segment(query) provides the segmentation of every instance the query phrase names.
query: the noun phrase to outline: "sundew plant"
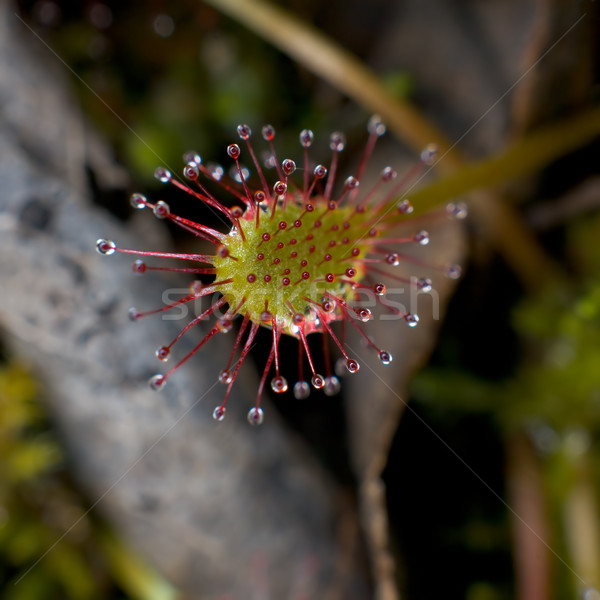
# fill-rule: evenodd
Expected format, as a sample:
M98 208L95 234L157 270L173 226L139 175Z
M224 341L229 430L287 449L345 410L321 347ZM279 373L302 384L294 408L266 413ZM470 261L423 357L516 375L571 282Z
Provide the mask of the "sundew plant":
M159 391L171 376L217 334L233 332L236 316L240 321L230 355L217 379L227 386L222 403L213 409L213 418L219 422L225 417L227 400L240 369L251 348L260 326L272 331L272 345L262 372L255 403L247 415L251 424L261 424L264 417L260 402L269 373L274 372L269 384L274 393L286 393L290 387L280 360L279 344L282 334L299 339L298 378L292 390L298 400L308 397L311 386L333 396L341 387L336 372L358 373L360 363L345 350L346 326L356 330L385 366L393 362L392 354L372 340L365 325L374 316L370 309L353 305L362 293L371 293L383 310L396 315L407 327L417 327L419 316L386 302L386 281L400 282L427 294L433 288L431 278L399 276L389 269L409 260L423 271L424 262L401 251L406 245L427 246L431 240L428 231L411 222L412 204L402 193L435 158L435 147L425 148L417 165L401 176L390 165L382 168L378 183L363 191L359 185L378 137L385 133L385 126L376 115L369 120L367 141L356 172L337 182L339 155L345 148L344 134L335 131L329 138L331 157L329 165L313 164L309 151L316 135L309 129L299 132L300 161L278 157L274 142L275 130L270 124L262 127L262 137L268 149L262 166L251 142L252 131L248 125L238 125L237 132L243 146L231 143L226 150L233 163L233 177L227 177L222 166L206 166L197 153L185 155L184 183L162 166L154 174L162 183L170 183L221 214L230 224L229 231L221 231L172 213L165 201L152 202L140 193L130 199L136 209L150 208L156 217L169 220L214 247L214 254L176 253L121 248L113 240L99 239L96 246L99 253L109 255L117 252L145 257L134 260L133 271L141 274L152 268L213 277L209 283L194 279L188 294L172 303L144 313L132 307L128 315L134 321L210 295L215 298L209 307L186 324L172 341L156 350L157 359L167 362L177 341L191 328L213 316L213 324L198 344L165 373L151 377L149 386ZM341 358L334 369L326 347L324 365L316 365L306 337L315 333L330 337ZM148 265L145 258L179 259L193 266L180 267ZM463 219L468 211L463 203L449 203L444 211L448 217ZM454 280L460 276L459 265L426 265ZM228 201L214 196L202 182L207 179L218 183ZM244 150L256 177L242 161ZM273 181L268 181L268 171L274 171ZM341 334L336 326L341 321Z

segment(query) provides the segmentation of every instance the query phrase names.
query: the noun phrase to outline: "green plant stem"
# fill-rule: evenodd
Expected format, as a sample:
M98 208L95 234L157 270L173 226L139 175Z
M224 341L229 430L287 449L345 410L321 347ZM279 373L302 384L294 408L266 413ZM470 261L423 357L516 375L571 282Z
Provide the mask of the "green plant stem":
M569 152L581 147L600 135L600 107L594 107L585 112L564 119L542 128L517 141L502 151L486 159L468 164L411 194L411 198L419 210L428 210L441 203L479 188L487 188L507 182L538 171Z

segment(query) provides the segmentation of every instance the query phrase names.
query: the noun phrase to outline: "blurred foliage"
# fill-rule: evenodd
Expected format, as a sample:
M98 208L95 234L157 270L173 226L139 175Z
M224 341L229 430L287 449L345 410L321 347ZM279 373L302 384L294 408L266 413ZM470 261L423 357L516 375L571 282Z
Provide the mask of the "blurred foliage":
M18 363L0 366L0 590L0 599L5 600L39 600L59 598L66 600L88 600L112 598L150 600L171 600L176 596L170 586L147 568L88 511L87 504L70 481L63 459L63 452L39 402L39 391L29 372Z

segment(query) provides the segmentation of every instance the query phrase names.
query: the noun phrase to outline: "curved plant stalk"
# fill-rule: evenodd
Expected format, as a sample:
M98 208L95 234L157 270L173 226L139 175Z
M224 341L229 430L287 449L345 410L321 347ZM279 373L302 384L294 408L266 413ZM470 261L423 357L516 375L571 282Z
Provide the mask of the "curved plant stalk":
M515 142L500 152L483 160L467 164L451 173L412 193L411 198L417 211L427 210L446 201L479 188L487 188L507 182L538 171L560 157L584 145L600 135L600 107L593 107L587 111L546 126Z

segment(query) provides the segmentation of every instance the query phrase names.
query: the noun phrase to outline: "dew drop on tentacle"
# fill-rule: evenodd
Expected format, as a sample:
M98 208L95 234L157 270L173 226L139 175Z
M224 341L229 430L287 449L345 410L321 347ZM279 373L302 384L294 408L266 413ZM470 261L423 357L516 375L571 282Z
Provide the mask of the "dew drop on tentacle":
M130 198L130 203L133 208L140 210L146 207L147 203L147 199L144 195L137 193L133 193Z
M397 253L393 253L386 256L385 261L388 264L394 266L398 266L400 263L400 258L398 254Z
M409 214L413 213L414 209L413 205L411 204L409 200L405 198L405 199L401 200L397 205L397 210L402 214Z
M324 179L327 174L327 168L323 165L319 164L314 168L313 173L316 179Z
M227 148L227 153L229 157L235 160L239 158L241 151L240 152L240 147L236 144L230 144Z
M154 172L154 177L158 180L163 183L167 183L171 180L172 176L171 172L167 169L163 167L157 167Z
M141 318L141 313L134 307L130 307L128 310L128 317L130 321L136 321Z
M331 134L329 146L332 151L340 152L344 150L345 146L345 136L340 132L335 132Z
M339 380L336 376L331 375L325 379L325 382L323 390L326 396L335 396L340 392L341 388L341 384Z
M166 383L166 377L161 374L156 374L149 379L148 383L151 389L158 391L162 389Z
M465 219L468 215L468 209L467 205L463 202L453 202L446 205L446 212L449 217L460 220Z
M312 130L305 129L300 132L299 137L300 143L305 149L311 146L314 138L314 134Z
M357 372L360 368L359 364L356 360L352 359L347 359L345 362L345 366L347 371L353 374Z
M251 425L257 426L262 424L264 420L264 414L263 410L259 407L254 407L249 410L247 417L248 421Z
M287 185L286 183L281 181L277 181L273 186L273 190L276 195L284 195L287 191Z
M409 313L404 316L404 319L409 326L412 327L416 327L419 322L419 316L415 314Z
M372 314L370 310L366 308L364 308L357 310L356 313L360 321L364 322L368 322L372 317Z
M431 291L432 289L432 283L431 279L427 278L419 278L416 283L417 288L421 291L426 293Z
M202 163L202 159L200 155L196 152L191 150L186 152L183 155L183 160L186 164L189 163L193 163L197 165L199 165Z
M291 159L286 159L282 161L282 167L283 173L287 176L288 176L294 173L296 169L296 163Z
M379 137L383 136L386 131L386 127L379 115L372 115L368 122L367 128L369 132L375 134Z
M282 376L280 375L275 377L271 381L271 389L276 393L285 393L288 389L288 385L287 380Z
M460 266L458 265L448 265L444 270L446 276L451 279L455 280L460 278L462 274L462 270Z
M428 245L430 241L430 236L429 232L423 230L414 235L414 241L423 246Z
M160 219L163 219L169 216L170 212L170 208L168 204L160 199L154 206L153 211L156 217Z
M386 182L395 179L397 176L397 171L395 171L392 167L388 166L382 170L381 177L382 181Z
M379 351L379 358L383 365L388 365L392 362L393 358L391 354L389 352L385 351L381 350L383 351Z
M200 172L198 165L193 161L187 163L183 170L183 174L185 178L191 181L195 181L199 178Z
M316 389L320 389L324 388L325 380L323 376L319 374L315 374L311 379L312 386Z
M232 319L226 317L222 317L218 319L217 324L218 327L220 332L224 334L228 333L232 330L233 326L233 322Z
M435 161L438 151L438 147L434 144L429 144L421 151L420 157L423 163L429 166L433 165Z
M164 362L166 362L168 359L170 355L170 350L169 348L165 346L161 346L156 350L155 354L158 359Z
M308 398L310 394L310 387L307 381L299 381L294 384L293 391L294 397L299 400L302 400Z
M234 377L229 369L223 369L219 374L218 379L220 383L229 385Z
M385 284L381 283L376 283L373 287L374 292L377 296L381 296L385 295L386 292L386 288Z
M346 178L345 183L345 188L349 190L352 190L358 188L360 183L358 179L354 176L350 176Z
M96 243L96 249L100 254L108 256L114 254L116 250L116 244L111 240L102 239L98 239Z
M266 141L271 141L274 139L275 135L275 129L272 125L268 124L267 124L262 127L262 131L261 131L263 139Z
M244 140L248 140L250 137L252 133L251 129L248 125L244 124L240 124L237 128L237 132L240 138Z
M340 357L336 360L334 370L336 374L340 377L344 376L347 373L346 360L344 357Z
M147 269L145 262L139 259L134 261L132 265L132 269L134 273L140 275L145 273Z
M220 422L224 420L226 409L224 406L217 406L213 411L212 416L215 421Z

